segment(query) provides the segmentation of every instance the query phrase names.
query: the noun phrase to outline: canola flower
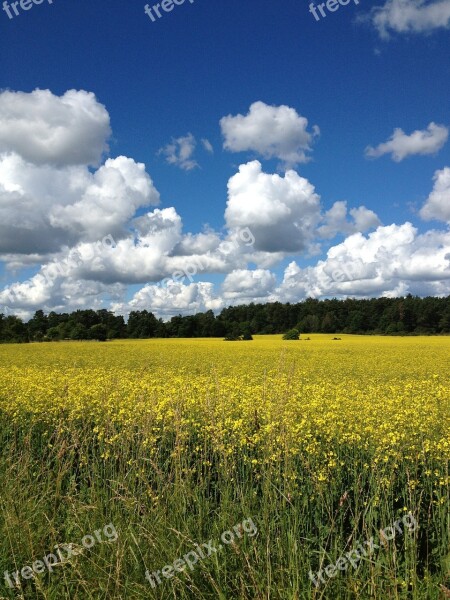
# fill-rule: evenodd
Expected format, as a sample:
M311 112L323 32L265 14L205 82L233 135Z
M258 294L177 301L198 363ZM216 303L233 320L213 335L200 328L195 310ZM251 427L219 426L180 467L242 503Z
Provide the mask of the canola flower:
M326 481L342 466L342 452L371 457L370 468L376 468L389 486L388 469L396 469L400 464L423 465L425 477L435 478L437 486L448 485L448 477L435 475L430 465L435 461L445 464L450 457L450 399L446 360L450 344L450 338L392 338L345 336L337 343L326 335L315 335L310 341L285 342L278 336L261 336L251 343L224 343L220 340L172 340L116 341L105 344L87 343L38 344L0 347L0 411L13 423L40 423L50 428L63 422L69 429L81 421L90 423L97 438L112 448L104 454L108 457L122 437L137 429L144 435L149 454L156 453L162 439L172 435L191 452L201 451L205 443L221 456L241 456L253 465L297 457L315 466L312 476L317 482ZM412 479L408 484L413 487L418 483Z

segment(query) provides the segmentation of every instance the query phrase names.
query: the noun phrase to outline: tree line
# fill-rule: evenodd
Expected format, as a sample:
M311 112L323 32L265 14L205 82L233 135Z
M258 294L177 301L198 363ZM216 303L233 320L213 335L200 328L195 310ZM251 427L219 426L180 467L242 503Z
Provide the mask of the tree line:
M16 316L6 316L0 313L0 342L39 342L65 340L99 340L133 338L171 338L226 337L230 339L251 339L251 334L279 334L295 328L301 333L331 333L406 335L433 335L450 333L450 296L442 298L432 297L421 298L410 295L398 298L348 299L343 300L335 299L318 300L309 298L299 303L283 303L249 304L224 308L217 316L211 311L188 316L174 316L166 323L147 310L130 312L128 321L107 310L78 310L69 314L52 312L46 314L39 309L29 321L25 322Z

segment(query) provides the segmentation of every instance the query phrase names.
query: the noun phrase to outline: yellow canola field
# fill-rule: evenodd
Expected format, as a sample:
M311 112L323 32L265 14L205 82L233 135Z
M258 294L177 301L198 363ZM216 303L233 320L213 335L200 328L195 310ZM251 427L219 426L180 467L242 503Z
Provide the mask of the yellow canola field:
M437 491L449 483L447 462L450 457L450 400L448 372L450 337L370 337L341 335L341 340L333 340L333 335L310 334L310 340L282 341L281 336L256 336L254 342L225 342L219 339L115 341L105 343L77 342L0 346L0 414L12 424L41 425L49 430L56 426L74 429L81 423L88 426L105 448L104 458L114 453L122 440L139 432L150 457L170 435L178 448L205 457L205 447L225 459L236 457L254 467L298 458L308 466L316 483L325 482L352 457L362 459L361 466L367 469L379 468L380 484L387 486L395 468L411 465L430 481ZM408 483L413 489L417 482L411 479Z

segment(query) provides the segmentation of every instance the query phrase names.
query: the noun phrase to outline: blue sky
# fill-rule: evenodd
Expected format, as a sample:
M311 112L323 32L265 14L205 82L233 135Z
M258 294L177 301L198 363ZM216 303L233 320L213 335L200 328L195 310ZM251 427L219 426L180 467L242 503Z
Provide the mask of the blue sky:
M450 294L450 218L449 95L450 0L382 0L378 3L349 2L316 21L307 1L289 0L277 4L252 0L187 1L153 22L144 11L145 2L46 0L26 11L1 10L0 133L0 209L3 242L0 247L0 306L24 317L39 308L56 311L105 306L119 312L147 308L164 317L243 302L296 301L308 297ZM196 276L161 285L160 280L191 269L198 263ZM94 260L89 247L109 235L114 238L116 248L99 247ZM109 165L107 178L97 172L121 155L129 161ZM252 246L240 242L247 227L256 240ZM235 240L232 252L221 252L220 243ZM67 267L67 260L74 252L80 259ZM66 193L76 179L76 191Z

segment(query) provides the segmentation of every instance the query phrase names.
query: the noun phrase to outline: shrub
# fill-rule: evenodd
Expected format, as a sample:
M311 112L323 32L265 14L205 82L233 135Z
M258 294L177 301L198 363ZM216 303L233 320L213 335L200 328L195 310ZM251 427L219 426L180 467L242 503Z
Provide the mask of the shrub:
M299 340L300 338L300 333L298 329L291 329L283 335L283 340Z

